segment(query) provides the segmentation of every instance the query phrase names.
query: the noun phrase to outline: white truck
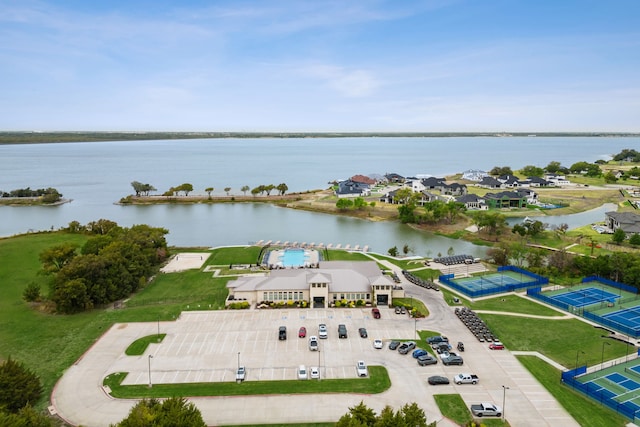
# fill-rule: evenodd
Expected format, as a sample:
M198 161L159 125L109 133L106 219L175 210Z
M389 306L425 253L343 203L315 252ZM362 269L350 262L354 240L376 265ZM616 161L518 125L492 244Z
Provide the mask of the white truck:
M502 408L491 403L481 403L479 404L471 404L470 408L473 415L478 417L489 416L493 416L500 417L502 414Z
M241 382L245 380L246 374L246 370L244 366L241 366L237 369L236 374L236 380L237 382Z
M478 376L474 374L464 373L460 373L453 378L454 382L459 385L460 384L476 384L480 381L479 380Z

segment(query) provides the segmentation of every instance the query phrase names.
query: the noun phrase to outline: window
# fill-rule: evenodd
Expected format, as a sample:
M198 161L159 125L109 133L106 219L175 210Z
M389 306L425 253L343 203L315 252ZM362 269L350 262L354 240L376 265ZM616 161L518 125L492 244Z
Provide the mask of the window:
M263 292L263 299L264 301L268 300L268 294L267 292Z

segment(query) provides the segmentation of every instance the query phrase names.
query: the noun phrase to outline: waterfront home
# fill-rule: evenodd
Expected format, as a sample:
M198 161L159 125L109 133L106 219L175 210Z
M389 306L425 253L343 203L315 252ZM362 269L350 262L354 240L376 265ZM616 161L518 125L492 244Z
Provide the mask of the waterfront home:
M270 270L267 275L245 276L228 282L229 300L246 300L251 305L262 303L276 303L293 304L304 301L310 302L310 308L327 308L343 302L379 305L391 305L394 298L404 297L404 290L395 285L390 276L384 275L375 261L320 261L318 268L293 268Z
M570 184L570 181L563 175L561 175L553 173L547 173L542 177L546 180L552 183L553 185L558 186L566 185Z
M354 176L350 178L350 180L356 183L360 183L365 184L372 186L377 184L376 180L370 177L362 175L354 175Z
M356 182L349 179L344 181L338 182L338 187L335 192L336 196L340 198L345 197L365 197L371 195L371 190L369 185L364 183Z
M394 173L388 173L384 175L384 177L388 183L404 183L405 179L404 177L398 174Z
M629 212L618 212L613 211L604 213L606 217L605 220L606 225L613 233L618 229L624 231L627 236L634 234L640 234L640 215Z
M478 182L479 182L484 178L489 176L490 175L486 172L481 170L468 170L462 173L462 179L467 180Z
M505 191L498 193L487 193L484 197L487 204L490 208L522 208L527 207L526 196L513 191Z
M498 189L503 188L503 183L494 178L490 176L486 176L476 185L483 188L492 189Z
M474 194L465 194L467 195L460 196L455 199L459 203L464 203L466 210L487 210L488 208L487 204L486 204L484 199Z

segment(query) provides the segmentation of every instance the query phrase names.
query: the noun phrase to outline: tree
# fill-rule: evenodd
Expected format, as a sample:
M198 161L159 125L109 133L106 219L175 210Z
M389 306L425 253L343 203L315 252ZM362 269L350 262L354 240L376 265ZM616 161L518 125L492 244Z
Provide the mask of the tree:
M209 201L211 198L211 194L214 190L214 187L209 187L205 188L205 192L209 195L208 196Z
M404 421L404 425L412 427L427 427L427 421L426 416L424 410L417 405L418 404L414 402L410 404L406 404L401 408L400 412Z
M76 247L70 243L64 243L66 244L57 245L44 250L40 253L39 258L45 272L50 273L56 273L73 259L76 255Z
M391 255L393 257L397 257L398 253L398 249L397 246L395 246L389 249L388 250L389 255Z
M189 192L192 192L193 190L193 185L189 183L183 183L175 190L179 191L183 191L186 198L187 195L188 197Z
M260 186L256 187L251 190L251 194L255 197L262 192L262 188L263 187Z
M368 426L373 426L376 421L376 415L374 409L369 408L361 401L358 405L349 408L349 412L341 417L339 421L336 423L336 427Z
M241 187L241 190L246 197L246 192L250 190L250 187L246 185L245 185Z
M561 167L561 166L560 162L556 161L552 161L546 166L545 170L550 173L556 173L560 171Z
M413 250L408 244L404 244L402 251L405 256L409 254L411 252L413 252Z
M266 192L267 196L270 196L271 191L272 191L276 188L275 185L271 184L264 186L264 192Z
M614 173L612 172L614 171L608 171L604 176L605 183L612 184L610 183L614 183L618 181L618 179Z
M512 169L508 166L504 166L500 167L501 166L494 166L496 167L492 168L489 174L495 176L509 175L513 175L513 173Z
M11 413L16 413L21 409L28 405L36 403L42 394L43 390L40 380L36 375L22 364L15 361L10 357L0 365L0 407Z
M288 186L284 183L280 183L276 188L279 192L280 195L284 195L288 190Z
M355 197L353 201L353 205L354 209L358 209L358 210L362 209L366 206L366 202L363 197Z
M611 239L613 242L619 245L625 240L626 236L625 232L620 228L617 228L614 232Z
M172 426L197 427L206 427L200 411L194 404L189 402L184 397L171 397L162 402L154 398L142 400L131 409L128 416L119 423L114 427L168 427Z
M131 184L134 190L136 196L140 196L143 191L143 188L144 184L141 184L143 183L136 181L132 181Z
M336 203L336 208L341 211L345 211L353 207L355 203L351 200L346 198L339 198Z
M54 420L45 415L34 410L32 406L28 405L19 410L17 413L11 413L0 411L0 426L23 427L54 427ZM55 426L59 425L57 422Z
M227 196L229 196L229 193L231 189L231 187L225 187L224 190Z
M634 233L629 239L629 243L635 246L638 245L640 245L640 234L636 233Z
M542 168L532 165L527 165L520 170L521 174L527 177L541 177L544 175L544 171Z
M28 302L35 302L39 301L41 297L40 292L40 287L41 286L36 283L32 282L27 285L27 286L23 292L23 299Z

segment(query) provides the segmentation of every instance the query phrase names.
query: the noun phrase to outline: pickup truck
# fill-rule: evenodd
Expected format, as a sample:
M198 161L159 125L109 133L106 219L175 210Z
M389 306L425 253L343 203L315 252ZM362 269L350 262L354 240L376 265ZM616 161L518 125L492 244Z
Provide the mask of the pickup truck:
M491 403L482 403L478 404L471 404L470 408L473 415L478 417L489 416L493 416L500 417L502 414L502 409L499 407Z
M241 366L237 369L236 374L236 381L238 382L245 381L246 371L244 366Z
M454 382L459 385L460 384L476 384L480 381L479 380L478 376L474 374L464 373L460 373L454 377Z

